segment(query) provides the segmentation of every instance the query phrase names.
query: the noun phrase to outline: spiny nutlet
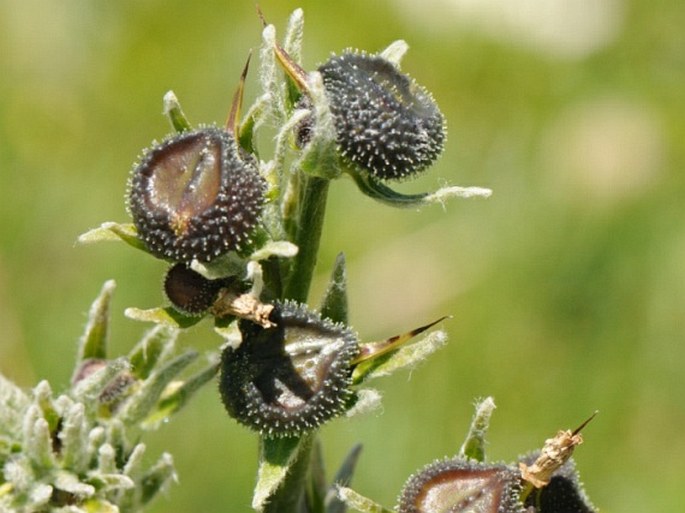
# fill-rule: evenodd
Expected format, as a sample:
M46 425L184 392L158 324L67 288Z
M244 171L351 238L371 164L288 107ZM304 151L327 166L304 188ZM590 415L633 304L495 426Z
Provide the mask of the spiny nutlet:
M193 270L185 263L179 263L172 266L167 272L164 282L165 294L174 307L181 312L193 315L201 315L213 305L217 298L219 291L228 284L228 279L220 279L210 280Z
M402 179L416 174L431 165L442 152L445 135L445 121L430 93L402 72L391 62L379 56L348 51L339 56L334 56L318 68L321 75L335 121L338 146L343 158L381 180Z
M513 467L499 464L487 464L461 458L455 458L438 461L428 465L410 477L403 488L397 509L398 513L464 513L476 511L486 513L524 513L519 499L520 485L520 473Z
M350 385L351 363L358 351L358 339L349 328L320 317L305 306L291 301L276 304L270 316L276 327L266 328L245 319L239 322L243 342L237 348L227 347L222 354L219 389L228 414L241 423L269 437L288 437L313 429L344 411L346 403L351 396Z
M152 255L176 262L190 262L195 259L201 262L207 262L229 251L238 249L249 240L261 213L266 185L251 156L242 151L231 133L214 127L205 127L167 139L148 150L134 169L130 180L129 209L140 237Z

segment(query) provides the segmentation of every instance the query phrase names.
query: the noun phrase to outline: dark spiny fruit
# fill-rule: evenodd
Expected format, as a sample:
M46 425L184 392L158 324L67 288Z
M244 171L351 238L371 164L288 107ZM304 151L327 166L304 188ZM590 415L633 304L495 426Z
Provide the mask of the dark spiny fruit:
M319 68L335 121L338 143L342 156L351 163L380 179L400 179L416 174L432 164L442 151L445 135L444 119L431 95L408 76L400 72L394 64L379 56L362 53L347 52L330 59Z
M171 267L167 272L164 283L164 289L168 299L177 310L192 315L200 315L209 309L214 303L221 288L227 284L227 280L223 279L210 280L193 270L183 263L178 263Z
M517 469L504 465L486 464L460 458L433 462L409 478L402 491L397 509L398 513L468 513L472 512L493 513L520 513L524 511L519 499L520 485L520 475Z
M237 250L248 241L261 213L265 183L251 157L240 150L232 134L217 128L207 127L170 138L146 151L134 170L130 182L129 208L140 237L150 252L156 256L173 261L190 263L193 259L207 262L231 250Z
M271 437L292 436L315 427L342 413L352 393L349 389L350 383L351 362L358 352L358 341L353 332L345 326L324 319L293 301L276 304L270 318L277 326L265 328L243 319L239 325L243 341L237 349L228 347L223 351L220 379L220 392L229 415L251 428Z

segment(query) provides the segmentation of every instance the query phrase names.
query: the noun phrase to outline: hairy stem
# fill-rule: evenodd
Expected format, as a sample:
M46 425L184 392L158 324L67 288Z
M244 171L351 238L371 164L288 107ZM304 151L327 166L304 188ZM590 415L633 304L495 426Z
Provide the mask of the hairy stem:
M268 497L268 501L264 504L263 513L299 512L303 501L311 458L313 443L316 438L315 432L305 434L297 441L298 445L294 461L288 462L288 473L276 491ZM261 440L262 453L260 459L270 458L265 453L266 444L265 440ZM286 439L271 442L272 447L281 443L287 445L291 442Z
M306 302L317 258L324 218L329 185L330 181L328 179L307 175L302 178L299 202L299 208L292 241L298 246L299 250L294 260L284 294L285 298L302 302Z

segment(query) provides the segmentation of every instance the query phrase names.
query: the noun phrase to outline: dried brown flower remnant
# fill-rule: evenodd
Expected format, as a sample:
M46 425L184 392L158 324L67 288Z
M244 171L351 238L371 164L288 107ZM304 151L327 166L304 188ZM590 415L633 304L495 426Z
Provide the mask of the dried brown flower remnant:
M580 432L594 417L598 413L596 412L574 431L566 430L559 431L554 438L547 439L538 457L532 465L528 465L523 462L519 463L522 478L532 484L537 488L541 488L549 484L552 474L569 460L576 446L584 442Z

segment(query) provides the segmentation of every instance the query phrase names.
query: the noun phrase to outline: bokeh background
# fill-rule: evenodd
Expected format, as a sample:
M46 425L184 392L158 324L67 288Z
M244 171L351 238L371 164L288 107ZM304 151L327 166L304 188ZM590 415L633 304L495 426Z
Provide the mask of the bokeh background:
M354 486L359 491L391 507L405 479L418 467L456 451L469 424L474 398L493 395L498 405L490 430L489 458L504 461L537 447L558 429L573 427L597 409L601 413L586 430L586 442L575 455L591 499L605 512L680 511L685 473L685 381L683 377L685 301L685 4L680 0L436 0L301 2L262 0L261 7L282 36L289 13L296 7L305 8L305 65L310 68L349 46L375 51L402 37L412 46L402 67L432 91L448 119L449 135L445 155L424 178L399 186L403 191L431 190L446 182L491 187L495 192L489 200L464 200L421 210L392 210L361 196L349 180L333 184L313 298L323 290L330 265L340 250L348 256L352 323L366 341L389 336L450 313L448 346L416 369L376 383L385 396L383 411L326 426L322 433L330 472L354 442L365 444ZM161 96L170 88L176 92L192 122L222 122L247 52L259 46L261 28L252 2L159 0L102 2L82 0L6 0L0 3L0 371L27 387L46 377L56 389L66 386L88 306L106 278L119 283L114 305L112 353L124 354L147 327L122 317L125 306L153 307L162 301L160 286L164 264L118 243L75 247L76 236L106 220L127 221L123 197L128 171L141 149L170 130L161 114ZM257 439L225 416L215 387L207 386L187 409L157 433L145 435L151 458L166 449L173 453L181 481L151 506L149 512L248 511L256 466ZM183 337L182 344L208 350L221 342L204 323ZM248 103L258 91L254 72L248 80Z

